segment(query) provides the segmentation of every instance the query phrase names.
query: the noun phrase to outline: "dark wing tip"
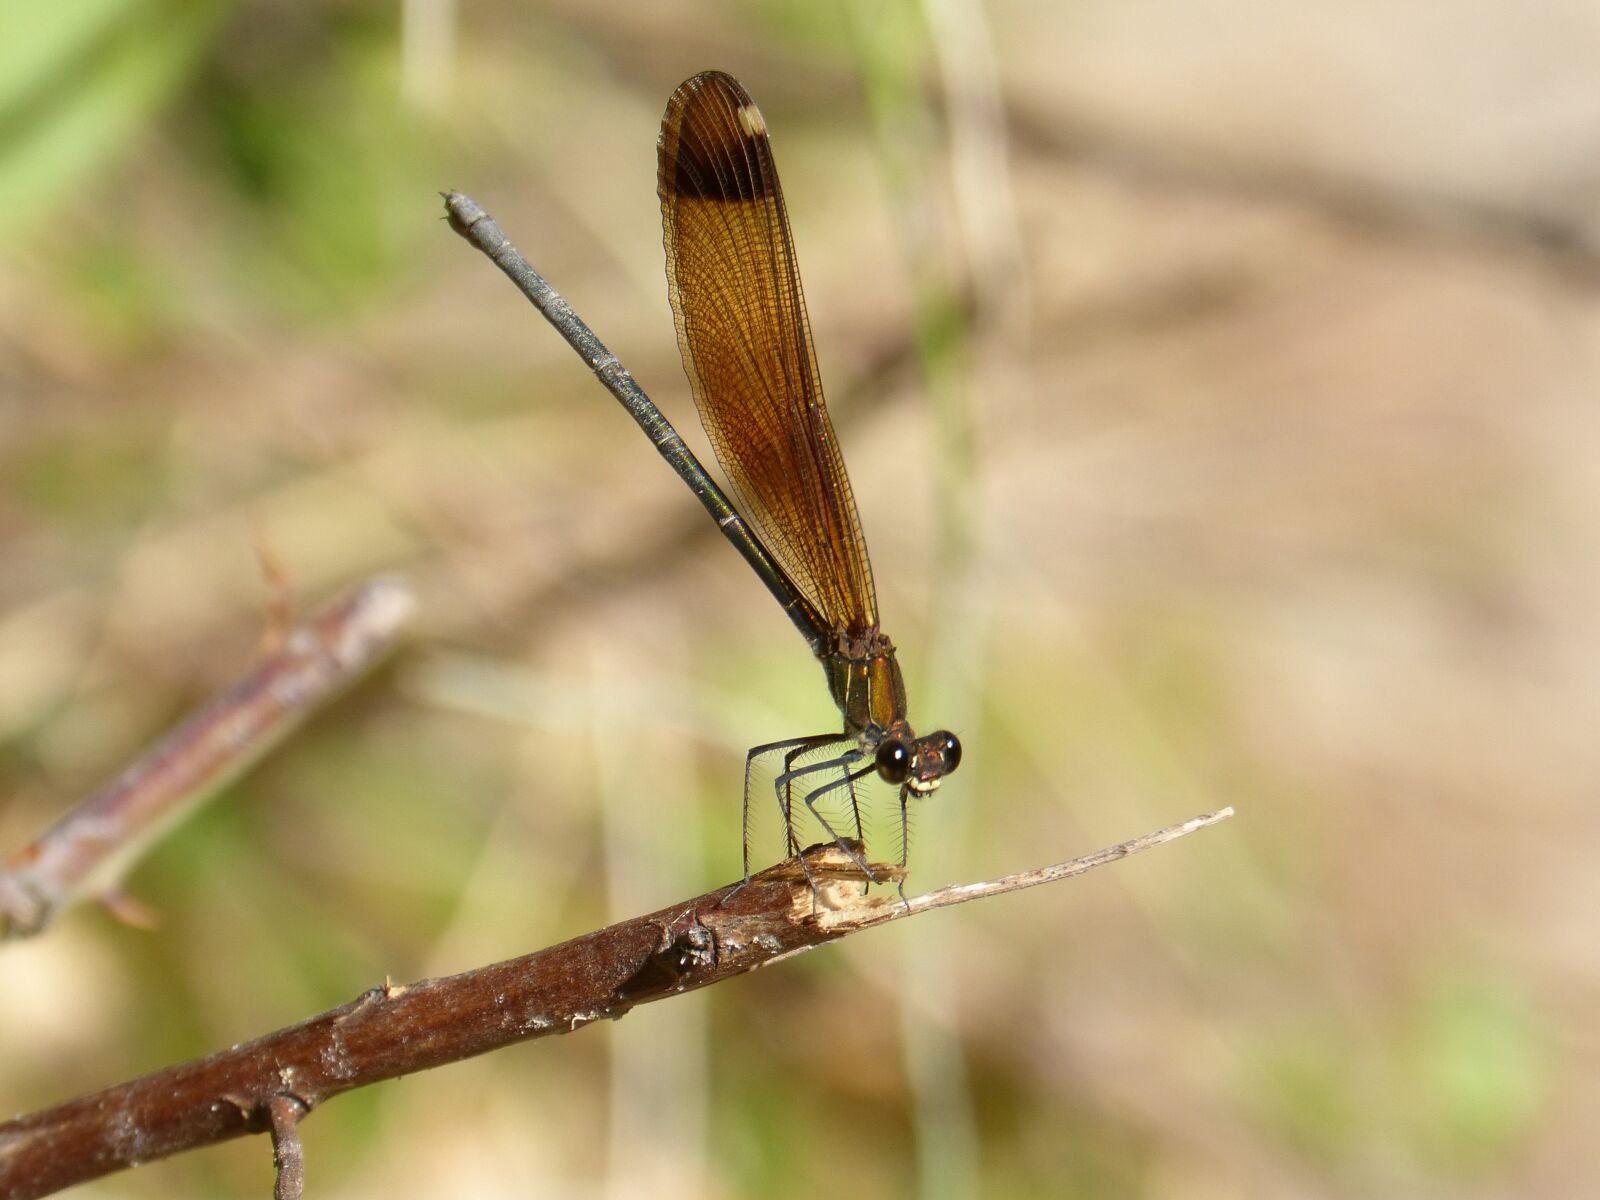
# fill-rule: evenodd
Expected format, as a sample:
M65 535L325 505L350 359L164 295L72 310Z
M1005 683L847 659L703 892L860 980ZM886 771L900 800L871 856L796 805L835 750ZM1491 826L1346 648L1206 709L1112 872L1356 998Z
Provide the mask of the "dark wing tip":
M748 203L764 200L776 185L774 176L762 166L771 160L765 119L747 91L734 77L722 71L705 71L681 83L669 100L663 124L659 186L673 195L728 203Z

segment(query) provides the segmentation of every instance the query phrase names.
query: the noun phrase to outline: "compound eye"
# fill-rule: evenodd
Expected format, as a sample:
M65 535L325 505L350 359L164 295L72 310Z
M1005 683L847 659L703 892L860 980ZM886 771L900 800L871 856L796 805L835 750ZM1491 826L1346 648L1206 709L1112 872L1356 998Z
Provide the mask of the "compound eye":
M911 755L902 741L891 739L880 744L875 755L875 766L880 776L888 783L897 785L905 782L909 774Z
M948 774L956 769L961 762L962 748L959 740L953 733L945 732L941 744L941 756L944 773Z

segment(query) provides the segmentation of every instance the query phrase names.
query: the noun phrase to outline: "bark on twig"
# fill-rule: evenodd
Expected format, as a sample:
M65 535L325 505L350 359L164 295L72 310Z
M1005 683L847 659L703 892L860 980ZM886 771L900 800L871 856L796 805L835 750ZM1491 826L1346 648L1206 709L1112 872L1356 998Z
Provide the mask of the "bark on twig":
M304 1192L304 1153L298 1130L298 1123L307 1110L299 1100L290 1095L280 1094L269 1101L267 1106L277 1175L274 1190L274 1200L300 1200Z
M0 866L0 941L37 934L69 904L84 897L110 898L124 873L153 842L182 816L238 776L295 727L367 671L391 648L415 605L410 590L397 580L379 577L327 607L293 630L244 677L186 720L124 772Z
M758 874L747 886L728 886L526 956L446 978L374 988L350 1004L206 1058L173 1067L0 1125L0 1200L26 1200L134 1165L248 1133L279 1128L280 1164L285 1161L284 1098L308 1111L337 1094L543 1036L568 1033L602 1018L618 1018L637 1005L705 987L877 925L938 908L1068 878L1231 817L1229 807L1072 861L999 879L941 889L904 902L880 891L864 895L859 872L832 844L806 852L820 888L817 907L797 863L792 860ZM898 867L873 865L880 879L896 877Z

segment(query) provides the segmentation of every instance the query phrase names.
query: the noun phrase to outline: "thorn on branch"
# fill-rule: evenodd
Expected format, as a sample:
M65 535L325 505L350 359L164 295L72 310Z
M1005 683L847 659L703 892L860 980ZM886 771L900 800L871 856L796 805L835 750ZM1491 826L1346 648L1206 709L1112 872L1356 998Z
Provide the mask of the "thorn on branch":
M272 546L260 518L253 514L250 521L250 535L267 593L264 628L259 652L264 655L274 653L286 643L292 633L296 607L295 590L287 568Z

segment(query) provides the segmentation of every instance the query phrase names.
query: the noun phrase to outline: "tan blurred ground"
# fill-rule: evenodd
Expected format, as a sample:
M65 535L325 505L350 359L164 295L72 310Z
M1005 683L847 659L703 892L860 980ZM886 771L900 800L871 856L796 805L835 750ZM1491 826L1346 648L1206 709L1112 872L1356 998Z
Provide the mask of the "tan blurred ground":
M169 840L130 881L168 920L152 935L79 911L36 942L0 950L0 1111L25 1111L293 1021L374 984L499 959L734 876L743 747L832 724L820 675L769 600L578 362L497 274L440 223L439 187L473 193L694 437L665 298L653 177L656 121L672 85L707 65L733 70L763 104L782 169L821 357L917 719L961 732L966 764L919 816L912 879L924 886L1038 865L1232 802L1233 823L1063 887L950 911L580 1034L338 1100L306 1127L312 1194L586 1195L1588 1196L1600 1165L1599 562L1600 12L1593 4L1068 4L463 6L226 6L149 120L0 234L0 850L15 847L241 666L260 631L252 518L310 597L384 567L409 573L425 604L407 653ZM262 1195L270 1153L252 1140L84 1187L83 1196ZM941 534L941 504L971 516L970 554ZM973 420L972 473L944 454ZM972 320L952 336L937 315L966 300ZM92 88L94 59L59 86Z

